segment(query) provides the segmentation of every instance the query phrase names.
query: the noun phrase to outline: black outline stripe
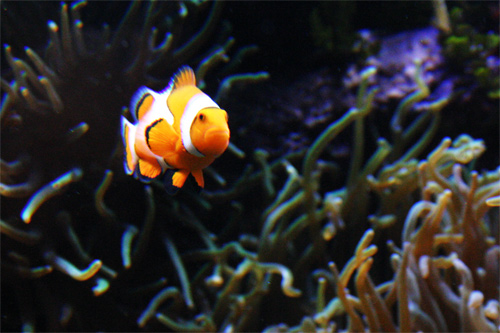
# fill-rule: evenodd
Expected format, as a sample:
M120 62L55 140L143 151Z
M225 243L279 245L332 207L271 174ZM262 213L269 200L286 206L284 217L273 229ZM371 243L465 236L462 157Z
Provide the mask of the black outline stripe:
M152 123L151 125L146 128L145 132L146 142L150 150L151 150L151 148L149 142L149 133L152 128L165 119L161 118Z
M135 110L135 115L137 120L140 120L139 115L139 110L143 103L145 99L149 96L154 97L149 93L145 93L139 101L137 102Z

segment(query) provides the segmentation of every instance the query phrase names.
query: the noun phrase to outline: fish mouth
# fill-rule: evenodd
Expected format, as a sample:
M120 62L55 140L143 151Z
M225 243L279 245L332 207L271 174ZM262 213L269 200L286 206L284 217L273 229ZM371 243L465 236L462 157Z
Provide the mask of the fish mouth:
M230 135L228 129L223 129L216 128L207 130L205 135L206 137L219 136L226 137L228 140Z
M205 139L208 144L207 153L211 155L218 156L222 154L226 149L229 143L230 133L228 129L220 128L216 128L210 129L205 133Z

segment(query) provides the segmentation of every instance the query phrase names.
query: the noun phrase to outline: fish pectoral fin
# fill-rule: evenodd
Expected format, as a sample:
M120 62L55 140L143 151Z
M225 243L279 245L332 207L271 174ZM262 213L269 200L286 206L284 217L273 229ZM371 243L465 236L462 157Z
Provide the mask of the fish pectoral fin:
M204 179L202 170L193 170L191 173L194 177L199 187L204 188Z
M189 175L190 171L188 170L179 170L175 172L172 177L172 185L176 187L181 188L184 184L186 180Z
M141 179L146 181L149 180L153 179L160 175L162 171L160 164L156 161L152 162L146 160L140 159L139 160L139 175Z
M147 127L145 131L146 142L150 150L156 155L164 157L167 156L173 152L175 148L175 144L178 136L170 124L168 124L166 120L162 118L160 118Z

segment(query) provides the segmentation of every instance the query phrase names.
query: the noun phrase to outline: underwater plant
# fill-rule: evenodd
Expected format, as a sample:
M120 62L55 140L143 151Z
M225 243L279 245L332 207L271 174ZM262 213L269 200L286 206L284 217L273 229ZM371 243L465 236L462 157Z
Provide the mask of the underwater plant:
M463 85L466 85L473 89L485 89L488 93L488 98L497 99L500 97L499 61L499 51L500 35L491 30L484 33L479 31L471 24L467 22L464 8L457 7L453 7L450 12L451 30L444 42L444 54L447 58L451 66L457 71L461 71L468 80L464 80Z
M2 163L1 168L2 326L5 331L179 331L200 332L475 331L499 331L499 241L500 169L475 172L488 143L463 133L452 140L440 131L445 113L455 106L453 89L440 89L442 77L432 72L441 64L440 47L428 47L424 58L406 56L400 69L408 83L393 96L389 90L396 85L383 61L349 72L349 87L343 87L351 107L329 116L327 111L301 110L300 117L309 120L312 141L279 151L260 147L244 152L233 146L206 170L208 187L200 194L181 190L176 197L166 196L163 184L155 179L148 186L124 175L118 122L135 89L144 84L160 91L181 62L193 64L199 87L212 92L218 104L227 103L231 120L231 88L267 79L267 73L231 75L214 87L207 74L226 61L222 74L233 74L240 60L255 48L243 48L230 62L227 54L234 41L228 38L204 51L220 15L221 2L133 2L116 30L104 27L96 36L86 31L80 18L85 3L77 2L70 6L62 3L60 24L49 22L50 42L44 57L26 48L27 60L17 59L9 46L3 48L13 74L2 74ZM336 159L330 149L340 140L351 141L346 160ZM231 129L237 139L257 142L255 134ZM208 18L189 30L184 26L204 13L211 6ZM322 96L311 89L296 96ZM421 30L411 36L410 45L423 34ZM161 29L171 32L156 42ZM391 60L385 51L375 60ZM165 11L170 19L156 21ZM182 39L183 30L195 32Z

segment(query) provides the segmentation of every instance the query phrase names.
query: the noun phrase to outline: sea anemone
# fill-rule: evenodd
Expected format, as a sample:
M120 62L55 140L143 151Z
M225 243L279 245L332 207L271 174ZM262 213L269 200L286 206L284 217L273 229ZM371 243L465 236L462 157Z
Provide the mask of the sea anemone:
M133 2L116 29L106 25L99 29L85 26L81 18L86 2L80 1L69 5L62 2L59 22L48 21L49 43L42 53L26 46L24 55L16 55L13 48L6 44L3 49L10 71L2 71L1 87L3 91L1 112L2 148L0 193L2 197L2 287L13 291L2 297L2 301L13 302L11 310L3 312L5 328L19 330L45 329L49 330L72 329L96 330L108 312L103 310L104 317L88 320L81 317L89 304L106 308L105 301L92 299L83 305L74 299L103 295L110 289L110 281L117 279L121 260L119 256L105 258L110 250L97 244L102 240L111 246L122 243L123 270L129 268L145 250L145 246L151 227L141 234L138 245L131 251L135 227L117 221L121 216L104 203L104 197L114 177L122 177L119 129L120 118L134 92L143 85L159 90L167 84L171 74L182 64L194 63L199 84L206 88L206 74L216 67L226 76L217 94L223 98L236 83L265 80L267 73L230 75L250 48L244 48L230 61L227 53L235 41L223 30L217 43L206 46L216 27L223 7L218 1L211 6L206 2ZM154 212L153 191L148 187L138 193L148 202L146 224L151 226ZM122 313L106 323L107 330L128 327ZM18 15L13 4L2 4L10 17ZM9 34L17 39L3 42L19 44L18 35ZM50 273L61 271L69 280ZM92 283L74 286L75 281L88 281ZM198 22L198 15L206 16L206 22ZM131 191L128 200L138 197ZM15 315L17 307L22 315ZM58 288L59 280L65 287Z

